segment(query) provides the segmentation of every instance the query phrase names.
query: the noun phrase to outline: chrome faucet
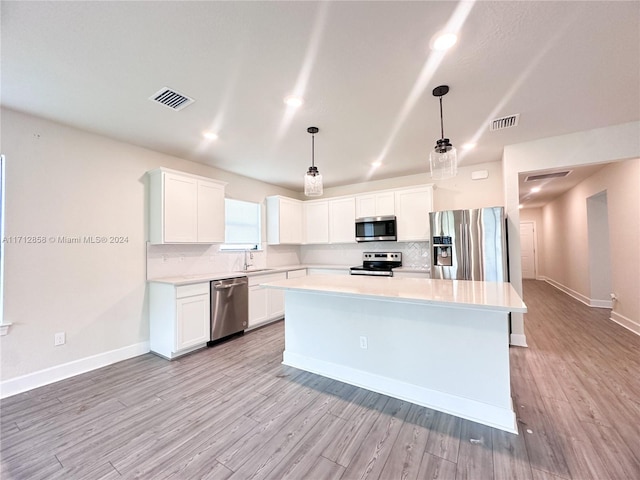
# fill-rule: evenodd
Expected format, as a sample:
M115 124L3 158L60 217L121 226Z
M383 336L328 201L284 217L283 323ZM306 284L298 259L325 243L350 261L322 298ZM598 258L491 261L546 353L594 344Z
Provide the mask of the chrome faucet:
M247 253L249 253L250 259L253 259L253 253L245 249L244 254L244 261L243 270L245 270L245 272L248 268L249 267L253 265L254 264L247 263Z

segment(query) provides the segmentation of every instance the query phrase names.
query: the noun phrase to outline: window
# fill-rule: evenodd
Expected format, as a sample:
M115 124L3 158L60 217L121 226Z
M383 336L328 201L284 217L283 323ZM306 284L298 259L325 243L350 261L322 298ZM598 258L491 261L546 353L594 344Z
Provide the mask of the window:
M261 242L261 205L257 203L243 201L231 199L225 199L225 243L220 246L220 250L258 250Z

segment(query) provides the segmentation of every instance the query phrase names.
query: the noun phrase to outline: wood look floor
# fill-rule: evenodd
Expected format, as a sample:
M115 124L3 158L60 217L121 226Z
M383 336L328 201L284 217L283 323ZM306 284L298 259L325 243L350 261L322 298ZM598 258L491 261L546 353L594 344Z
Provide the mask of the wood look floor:
M563 479L640 479L640 338L609 320L609 310L588 308L543 282L525 280L526 332L530 348L511 348L512 384L520 435L508 433L281 365L283 346L283 322L279 322L222 345L171 362L149 354L2 400L1 407L1 479L274 479L480 479L540 480Z

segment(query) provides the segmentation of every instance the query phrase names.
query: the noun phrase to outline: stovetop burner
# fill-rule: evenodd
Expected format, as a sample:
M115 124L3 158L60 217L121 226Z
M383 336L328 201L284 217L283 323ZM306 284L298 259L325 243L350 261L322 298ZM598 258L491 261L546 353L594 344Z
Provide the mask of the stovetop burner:
M353 275L366 275L389 276L393 276L393 268L402 266L402 253L398 252L363 252L363 265L359 266L351 267L350 272Z

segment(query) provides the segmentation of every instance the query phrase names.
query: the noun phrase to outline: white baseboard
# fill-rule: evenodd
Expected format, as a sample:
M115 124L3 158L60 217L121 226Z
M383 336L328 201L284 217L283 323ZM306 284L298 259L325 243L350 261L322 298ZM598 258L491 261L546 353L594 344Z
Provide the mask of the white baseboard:
M640 335L640 324L616 312L611 311L610 321L611 320L626 328L637 335Z
M514 333L510 334L510 346L528 347L528 345L526 341L526 336L523 334L512 334Z
M587 305L591 307L613 309L613 302L609 300L596 300L590 299L546 277L542 277L541 279L558 289ZM611 313L610 320L614 321L634 333L640 336L640 324L616 312L612 311Z
M570 296L576 299L582 303L590 307L597 308L602 308L611 309L613 306L612 301L607 299L603 300L597 299L592 299L573 290L547 277L541 277L541 279Z
M544 276L544 280L551 285L584 304L590 307L590 299L587 297L554 280Z
M613 302L610 300L605 300L591 299L589 305L591 307L597 308L612 309L613 307Z
M4 398L43 386L118 362L150 352L149 341L136 344L70 362L0 382L0 398Z
M345 366L336 364L294 353L285 351L283 353L283 364L300 369L369 390L460 417L512 433L518 434L515 412L511 409L504 408L412 384Z

